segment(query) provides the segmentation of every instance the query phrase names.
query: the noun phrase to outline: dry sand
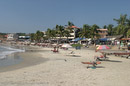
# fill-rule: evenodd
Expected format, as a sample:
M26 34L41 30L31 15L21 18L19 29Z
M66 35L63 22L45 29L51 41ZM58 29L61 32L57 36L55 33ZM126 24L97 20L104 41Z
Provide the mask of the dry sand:
M43 61L37 60L35 66L34 64L29 66L25 65L24 67L17 68L14 70L7 71L1 72L0 73L1 80L0 81L0 86L130 86L130 59L123 58L119 57L112 56L108 56L110 60L111 61L102 61L102 64L98 65L96 69L88 68L87 70L87 65L80 63L83 61L93 61L94 59L93 57L96 55L100 55L100 53L93 51L95 50L90 50L84 49L78 50L72 49L68 50L60 50L60 52L58 53L53 53L50 48L42 48L49 51L47 52L41 52L36 54L40 55L40 58L47 59L47 61ZM33 58L25 56L26 58L24 62L23 61L22 65L32 62L35 63L36 57L35 60L28 60ZM69 54L71 51L72 50L75 52L74 56Z

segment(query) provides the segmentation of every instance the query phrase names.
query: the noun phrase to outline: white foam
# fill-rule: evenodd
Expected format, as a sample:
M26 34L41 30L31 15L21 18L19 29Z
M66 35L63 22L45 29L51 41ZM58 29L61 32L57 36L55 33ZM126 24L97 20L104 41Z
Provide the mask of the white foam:
M4 48L8 50L0 52L0 59L2 59L6 58L7 55L17 52L25 52L25 50L17 49L16 49L9 47L1 46L1 48Z

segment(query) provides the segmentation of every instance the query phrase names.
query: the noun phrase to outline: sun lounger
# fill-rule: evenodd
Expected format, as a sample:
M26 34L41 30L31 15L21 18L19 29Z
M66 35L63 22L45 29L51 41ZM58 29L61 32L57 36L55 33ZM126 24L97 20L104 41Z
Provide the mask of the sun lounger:
M123 53L125 52L121 53L114 53L115 56L122 56L122 58L125 54L126 58L129 58L130 54L129 52Z
M95 61L91 62L80 62L83 64L88 64L87 68L89 68L89 65L91 65L96 68L96 64L97 65L102 63L98 61L95 62Z
M109 58L103 55L99 55L101 56L96 56L93 58L97 61L105 61L109 59Z
M114 55L130 55L130 53L114 53Z
M93 63L97 64L101 64L102 63L98 61L96 62L82 62L80 63L87 64L95 64Z

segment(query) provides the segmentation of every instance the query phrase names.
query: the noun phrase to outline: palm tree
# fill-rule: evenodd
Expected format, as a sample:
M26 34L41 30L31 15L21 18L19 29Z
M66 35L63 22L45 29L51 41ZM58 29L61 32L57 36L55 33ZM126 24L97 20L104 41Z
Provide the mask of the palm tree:
M98 37L99 36L97 28L98 30L99 28L99 26L95 24L91 26L91 30L90 34L92 35L90 35L92 39L94 39Z
M114 19L114 21L116 21L118 25L116 28L117 28L117 33L115 33L119 35L122 34L125 36L126 36L127 30L128 30L126 26L127 22L126 23L127 19L127 14L121 15L123 14L121 14L119 19Z
M54 31L49 28L48 28L46 32L46 36L48 40L49 39L50 44L51 42L51 38L53 38L54 33L55 35ZM55 36L54 35L54 37L55 37Z
M36 34L35 33L31 33L30 36L32 42L36 40Z
M47 38L51 38L52 36L52 31L49 27L46 32L46 36Z
M121 14L119 19L114 19L116 18L112 19L118 23L118 25L126 25L127 15L128 14L121 15L123 14Z
M68 21L68 26L74 26L74 24L72 22Z
M63 37L64 27L60 25L60 27L59 25L57 29L56 32L57 30L57 34L61 39L62 35Z
M127 38L130 37L130 28L127 33Z
M126 20L127 24L126 25L130 27L130 18Z
M73 30L72 26L74 26L74 24L72 22L68 21L68 24L66 28L64 29L67 29L70 33L74 31Z
M115 35L117 35L117 27L113 27L112 32L113 37Z
M127 24L126 23L127 27L127 37L130 37L130 18L126 20Z
M111 36L113 35L113 29L114 25L110 24L107 26L108 31L108 35Z
M53 30L52 28L51 33L51 37L54 38L56 37L56 30Z
M90 26L88 24L84 24L83 27L79 33L79 37L83 37L82 38L84 37L89 38L90 36Z
M66 28L66 31L65 29L63 34L66 38L67 36L67 43L68 41L68 37L70 37L70 33Z
M60 41L62 36L63 38L64 31L64 27L60 25L61 26L57 25L56 26L56 33L58 37L60 37L59 39ZM58 42L59 44L59 41Z
M107 26L105 25L102 27L105 29L107 29Z
M98 34L98 30L96 29L99 29L99 26L95 24L91 26L91 30L90 33L92 35L90 35L93 41L94 41L94 46L96 42L95 43L95 38L99 38L101 36Z
M37 42L41 42L42 38L43 40L44 33L38 30L36 33L36 38Z

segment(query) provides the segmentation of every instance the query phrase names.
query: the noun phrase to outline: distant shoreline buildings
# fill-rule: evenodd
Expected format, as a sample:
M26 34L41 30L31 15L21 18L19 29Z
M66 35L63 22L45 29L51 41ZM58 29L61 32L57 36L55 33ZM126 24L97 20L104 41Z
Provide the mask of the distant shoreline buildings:
M0 37L0 40L13 41L25 41L30 40L31 37L28 35L27 36L23 35L19 35L16 33L11 33L4 35L4 37ZM75 40L73 39L75 39L77 34L76 31L76 30L81 29L75 26L72 26L64 28L67 30L70 28L73 30L69 33L71 35L67 37L66 36L62 36L61 39ZM99 36L100 34L100 38L106 38L108 33L108 30L106 29L97 29L98 31ZM46 37L46 31L41 31L44 33L44 37ZM57 39L61 38L58 36L54 38L52 39ZM3 40L3 38L4 38L4 39Z

